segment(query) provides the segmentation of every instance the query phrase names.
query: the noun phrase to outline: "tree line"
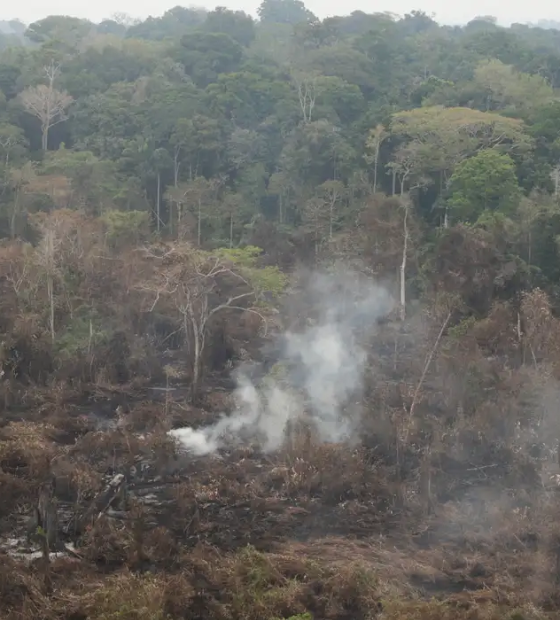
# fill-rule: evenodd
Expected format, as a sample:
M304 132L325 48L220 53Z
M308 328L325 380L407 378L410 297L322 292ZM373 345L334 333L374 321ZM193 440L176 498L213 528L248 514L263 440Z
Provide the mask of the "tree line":
M15 21L0 31L0 236L42 247L55 275L56 239L37 224L53 213L74 213L103 228L106 242L117 253L144 240L190 245L213 256L225 249L262 248L261 266L275 265L288 270L296 262L357 261L377 277L395 282L403 319L411 299L459 298L465 316L484 316L496 298L519 300L523 290L542 286L556 305L558 297L560 218L558 203L560 184L560 31L517 24L502 29L492 17L478 17L462 27L440 25L419 10L403 16L359 12L320 20L299 0L263 0L256 19L239 10L178 8L140 22L121 16L95 23L67 16L50 16L26 27ZM50 336L57 332L56 282L53 276L48 294Z

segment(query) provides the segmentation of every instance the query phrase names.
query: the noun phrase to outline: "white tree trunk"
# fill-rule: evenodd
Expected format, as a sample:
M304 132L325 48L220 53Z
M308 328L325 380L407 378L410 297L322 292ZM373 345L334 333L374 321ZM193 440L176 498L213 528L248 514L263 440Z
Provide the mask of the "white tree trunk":
M202 366L202 355L204 347L204 334L203 332L204 328L201 328L193 316L191 316L191 321L193 332L193 342L194 346L193 359L193 374L191 392L191 400L193 403L197 400L199 392Z
M374 195L377 191L378 170L378 166L379 154L380 146L378 142L376 145L374 157L374 174L373 191Z
M174 187L178 186L179 173L181 164L179 160L180 150L181 149L176 147L175 149L174 156Z
M47 290L49 299L50 311L49 322L52 342L55 343L55 314L54 291L54 284L52 275L48 273L47 278Z
M48 142L49 122L50 121L47 120L43 121L42 134L42 148L43 152L46 152L48 147Z
M200 248L201 245L201 216L202 218L201 209L201 201L199 198L198 203L198 212L197 233L197 243Z
M409 234L407 222L409 209L408 203L405 207L405 211L403 221L403 243L402 260L400 270L400 317L403 322L406 317L406 278L407 258Z
M160 232L161 214L161 175L158 170L157 177L157 192L156 203L157 225L157 231Z
M19 203L20 191L19 186L15 195L14 204L11 215L10 220L10 234L12 239L14 239L16 234L16 220L19 210Z

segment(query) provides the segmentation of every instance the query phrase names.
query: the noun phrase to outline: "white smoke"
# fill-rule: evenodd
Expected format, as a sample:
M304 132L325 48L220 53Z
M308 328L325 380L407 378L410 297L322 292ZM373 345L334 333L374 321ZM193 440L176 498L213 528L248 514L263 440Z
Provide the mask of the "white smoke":
M361 390L366 360L365 341L375 327L379 318L391 311L393 302L387 290L361 278L357 274L346 272L337 275L313 274L312 281L300 295L316 316L315 320L308 319L306 329L287 332L284 336L284 355L283 366L289 374L281 380L268 376L257 388L245 374L239 377L235 397L237 408L231 415L222 417L217 423L200 429L184 428L169 431L185 449L197 455L210 454L227 444L248 435L259 439L264 451L274 451L282 445L289 422L298 418L304 413L312 420L322 442L338 442L350 438L356 421L344 414L345 407L352 397L356 398Z

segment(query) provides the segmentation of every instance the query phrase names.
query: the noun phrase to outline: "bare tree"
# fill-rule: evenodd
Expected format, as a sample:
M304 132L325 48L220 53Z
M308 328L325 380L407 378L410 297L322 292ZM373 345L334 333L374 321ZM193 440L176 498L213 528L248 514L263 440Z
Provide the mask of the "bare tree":
M329 230L329 240L332 241L334 224L336 217L336 208L345 196L347 190L341 181L333 180L329 180L319 186L320 194L323 199L328 212Z
M208 219L211 212L215 209L217 196L224 181L223 177L209 180L202 177L196 177L185 183L180 183L178 186L168 189L164 198L170 205L175 205L177 212L177 237L180 241L184 241L185 232L183 223L184 209L187 206L196 219L196 237L198 246L202 245L202 221Z
M406 275L410 236L409 221L410 212L413 205L410 195L411 191L423 187L429 183L429 179L419 174L423 152L420 144L412 142L398 150L393 161L388 166L400 179L400 190L399 194L400 202L404 212L403 219L403 243L402 258L400 270L400 317L404 322L406 315Z
M236 221L236 217L239 213L243 205L243 197L239 194L230 192L225 194L221 204L223 210L229 221L228 230L229 228L229 248L233 248L234 225Z
M315 254L318 255L320 246L327 238L329 242L333 242L334 226L338 216L336 207L340 204L347 192L343 182L336 180L329 180L318 186L316 195L311 198L305 203L302 213L304 224L313 234L315 238Z
M47 79L47 84L40 84L36 86L30 87L23 91L20 96L21 103L26 111L39 119L41 125L42 139L42 150L46 151L48 147L48 137L50 128L59 123L68 119L67 109L74 100L68 93L56 90L54 83L60 71L60 66L53 63L44 68Z
M371 155L369 153L365 156L367 163L373 163L374 169L373 193L376 193L378 181L378 169L380 150L382 144L389 135L382 124L378 124L375 129L371 130L370 135L366 143L367 148L371 151Z
M64 303L72 318L73 312L73 304L64 281L64 271L70 269L75 269L84 264L84 260L95 246L96 238L94 228L90 228L88 220L79 213L69 209L59 209L47 214L43 212L31 214L30 222L39 233L41 237L33 253L33 262L38 268L40 279L46 286L49 310L49 329L52 341L56 338L55 312L60 303Z
M283 171L277 171L272 174L269 180L268 187L269 194L276 194L278 201L278 221L281 225L286 223L289 203L295 192L294 181L292 177L287 173Z
M185 228L183 224L183 208L187 200L187 196L189 192L189 188L184 184L177 184L166 191L164 195L164 199L170 206L170 214L169 218L171 233L173 233L173 220L172 209L175 205L177 224L177 241L185 241Z
M59 274L57 259L60 243L55 231L53 228L47 227L43 231L43 236L37 250L37 259L44 271L46 279L47 292L49 303L49 327L53 344L56 338L55 323L55 283Z
M304 123L307 124L311 122L317 94L316 89L316 83L317 79L315 75L294 71L292 74L292 79L297 89L299 101Z
M317 258L322 241L324 237L325 223L324 203L321 199L315 196L305 202L302 212L302 217L304 228L305 229L312 233L315 243L315 257Z
M255 297L255 292L249 281L223 259L195 249L188 244L177 244L170 247L165 245L163 249L146 250L146 257L157 262L153 277L145 281L142 275L142 282L137 285L137 289L154 293L155 297L149 310L153 311L160 300L167 298L178 311L181 323L180 327L187 341L192 347L192 387L191 396L194 402L197 398L200 386L207 335L210 321L217 313L229 310L234 310L254 313L264 321L264 317L252 308L243 305ZM232 292L223 294L224 289Z

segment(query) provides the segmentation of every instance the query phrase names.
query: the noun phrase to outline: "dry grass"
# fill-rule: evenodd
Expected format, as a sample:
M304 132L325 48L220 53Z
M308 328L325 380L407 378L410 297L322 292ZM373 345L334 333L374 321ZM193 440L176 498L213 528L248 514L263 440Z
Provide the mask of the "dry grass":
M14 422L0 429L0 489L6 518L4 529L34 501L37 488L48 471L56 477L57 491L71 502L86 504L103 487L105 471L126 471L143 459L157 472L165 472L171 461L182 467L178 484L171 484L159 493L162 504L151 508L130 499L125 518L100 516L79 541L78 557L57 558L47 569L0 557L0 618L11 620L72 620L173 619L260 620L552 620L560 609L557 583L556 554L558 501L554 492L534 494L493 486L461 499L437 502L438 489L448 489L452 474L442 470L435 479L435 501L430 513L423 511L413 474L402 484L396 479L394 461L376 456L376 449L320 444L304 426L296 430L277 454L264 456L251 447L235 449L229 456L190 459L178 456L167 434L170 422L165 414L151 415L145 402L130 413L121 429L99 431L59 407L39 422ZM61 434L66 416L75 439L72 444ZM511 466L508 481L525 473ZM45 588L44 570L49 572L50 589ZM399 483L406 489L399 497Z
M168 592L167 580L163 577L151 575L145 575L141 576L128 573L123 573L111 577L97 590L82 599L81 604L81 611L88 619L95 620L154 620L163 620L167 617L164 608Z
M57 588L55 595L44 597L37 577L6 559L0 570L0 589L3 618L22 618L112 620L135 620L213 618L220 620L264 620L317 618L327 620L552 620L557 615L542 611L528 603L515 607L507 606L489 591L453 595L444 600L425 600L390 592L384 582L384 569L374 570L358 561L347 562L343 567L325 566L299 553L264 554L249 546L235 554L222 554L211 548L200 546L182 559L182 569L176 573L140 574L125 569L107 576L91 570L81 562L59 560L53 566L53 580Z
M52 429L51 425L33 422L21 421L23 422L12 422L1 430L0 443L0 463L4 472L16 473L29 479L36 479L41 478L45 471L49 470L50 464L58 452L54 443L49 439L48 434Z

